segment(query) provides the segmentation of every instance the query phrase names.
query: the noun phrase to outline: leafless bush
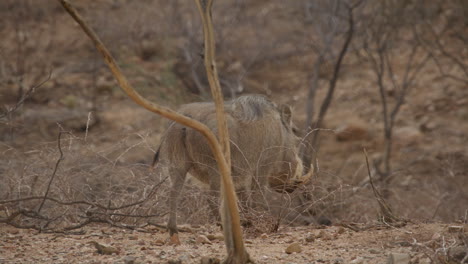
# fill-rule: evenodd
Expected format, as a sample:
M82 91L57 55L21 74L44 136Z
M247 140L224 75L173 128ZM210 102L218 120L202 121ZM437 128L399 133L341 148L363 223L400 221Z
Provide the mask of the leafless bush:
M421 48L420 44L416 40L416 33L411 29L411 25L415 23L414 18L411 14L413 9L401 1L384 1L380 4L370 6L369 14L363 26L362 45L376 78L376 83L380 96L382 108L382 118L384 126L384 153L381 160L377 161L376 168L380 175L382 180L388 184L392 171L391 162L393 131L397 116L402 106L406 101L409 90L414 87L415 81L428 61L429 57ZM379 166L383 162L383 168Z
M60 132L56 147L50 142L37 147L36 150L24 153L14 148L4 149L2 154L10 158L2 162L1 193L2 216L0 221L22 228L34 228L45 232L65 231L79 228L91 222L104 222L128 228L136 228L142 226L151 218L160 218L165 214L164 207L157 206L164 194L159 190L164 188L165 180L162 176L149 173L147 165L135 163L128 165L120 164L119 159L130 151L138 151L138 146L145 142L144 138L138 143L128 147L125 140L111 148L104 151L94 149L80 138L68 133Z
M356 30L356 25L355 10L361 5L363 1L359 1L355 3L351 1L309 1L306 6L307 18L314 21L315 26L313 29L316 40L312 40L312 48L317 55L310 74L310 83L306 107L305 133L304 140L303 158L306 164L310 164L314 158L314 154L318 149L318 139L325 116L331 104L345 55L347 53ZM316 94L318 89L319 79L319 74L325 64L331 65L329 67L333 69L328 83L327 93L319 107L316 106ZM316 115L315 113L317 107L319 110Z
M416 17L421 21L415 27L419 42L429 55L439 71L441 77L450 79L461 84L468 85L468 40L465 29L468 22L466 14L466 3L459 0L451 1L433 1L429 7L423 8L424 3L420 3L415 13Z
M0 47L1 48L0 57L2 62L0 64L0 81L13 87L2 86L6 93L6 89L12 89L11 95L16 94L16 99L20 99L26 91L28 87L35 83L39 83L39 80L45 76L50 69L50 62L46 59L46 54L52 49L56 37L54 33L56 25L55 16L49 15L54 12L53 6L48 1L5 1L1 3L3 10L9 10L6 12L2 12L2 26L0 29L3 33L4 39ZM37 21L49 25L45 27L37 27ZM1 98L4 100L11 98Z

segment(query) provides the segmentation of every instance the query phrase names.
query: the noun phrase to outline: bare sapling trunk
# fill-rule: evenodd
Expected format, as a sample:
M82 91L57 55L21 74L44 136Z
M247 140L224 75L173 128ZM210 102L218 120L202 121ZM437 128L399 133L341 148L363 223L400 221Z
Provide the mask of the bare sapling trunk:
M325 55L331 52L331 46L337 32L336 28L332 28L332 30L322 37L324 40L324 44L325 48L320 53L314 64L313 74L309 91L306 112L307 110L307 117L305 131L305 140L306 144L301 148L301 154L304 164L313 164L313 162L316 158L316 154L319 146L318 141L320 133L320 129L323 124L326 114L331 104L343 61L347 53L355 32L354 9L358 7L363 1L360 1L352 5L351 5L346 2L343 3L346 9L348 30L345 34L345 38L335 62L331 79L329 80L327 93L319 109L315 122L313 121L314 115L314 103L316 91L318 89L319 69L323 63ZM338 17L336 7L333 7L333 14Z
M92 29L88 26L72 6L65 0L58 0L65 9L81 27L92 41L97 49L101 54L105 62L113 74L122 90L135 102L146 109L200 132L206 139L215 158L221 174L224 192L223 193L227 205L224 209L225 222L223 222L223 229L231 231L225 231L225 240L228 253L228 257L225 263L246 263L250 260L243 243L236 198L230 173L229 151L228 136L225 121L224 122L224 132L220 132L223 137L220 137L223 148L214 134L207 126L202 123L180 114L168 108L160 106L145 99L132 87L109 52ZM202 2L196 1L204 21L205 37L205 47L207 54L212 53L205 61L210 70L207 69L210 85L213 83L212 90L219 89L219 82L216 86L216 72L214 62L214 43L210 12L213 1ZM218 101L217 108L222 107L221 91L213 92L214 101ZM223 131L223 109L218 114L218 121L221 120L220 131ZM226 157L223 152L228 154ZM210 78L210 71L212 75Z
M220 212L223 224L223 229L228 256L225 263L246 263L251 260L244 246L240 224L240 219L237 204L237 199L230 171L231 166L229 134L226 120L226 116L224 112L224 102L219 81L215 59L215 45L214 34L211 11L214 0L195 0L202 20L204 36L204 61L208 79L213 98L216 108L216 114L218 127L219 139L227 166L229 170L222 174L221 188L222 202Z

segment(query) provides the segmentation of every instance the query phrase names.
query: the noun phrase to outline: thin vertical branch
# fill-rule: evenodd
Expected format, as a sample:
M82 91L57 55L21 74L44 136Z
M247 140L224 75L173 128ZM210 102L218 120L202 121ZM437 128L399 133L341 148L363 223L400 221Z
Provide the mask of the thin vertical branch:
M64 158L63 152L61 146L61 138L62 134L66 133L70 133L60 129L60 131L57 138L57 145L60 155L56 162L53 172L48 184L43 198L41 202L37 211L37 214L39 214L49 194L52 183L55 178L58 168L61 162Z

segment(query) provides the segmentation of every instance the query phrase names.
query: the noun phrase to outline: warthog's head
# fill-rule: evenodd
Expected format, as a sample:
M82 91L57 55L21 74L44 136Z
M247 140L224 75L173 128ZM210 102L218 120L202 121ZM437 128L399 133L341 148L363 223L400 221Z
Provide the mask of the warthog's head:
M233 115L240 121L247 121L258 129L248 130L254 132L249 135L251 142L243 146L244 150L250 151L254 148L263 149L273 148L277 160L268 160L272 167L269 171L268 179L268 183L271 188L278 192L292 192L299 186L308 182L311 178L313 174L312 164L308 173L304 173L304 168L303 163L299 155L299 149L300 139L296 134L297 130L292 121L292 110L290 106L286 105L278 105L270 101L265 97L257 95L250 95L240 97L232 101ZM262 137L269 137L269 140L263 140ZM257 141L264 142L257 145Z

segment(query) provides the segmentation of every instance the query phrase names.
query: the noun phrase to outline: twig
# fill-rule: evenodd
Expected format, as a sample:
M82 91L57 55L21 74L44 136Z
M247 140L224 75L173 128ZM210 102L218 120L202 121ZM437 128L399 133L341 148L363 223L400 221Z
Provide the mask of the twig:
M369 164L367 152L365 148L364 147L363 151L365 155L366 162L369 180L375 197L379 205L382 216L382 220L386 220L390 223L393 223L402 221L401 219L394 215L391 208L385 200L380 193L375 187L372 178Z
M12 108L7 108L5 112L1 114L0 113L0 118L2 118L16 111L24 102L31 94L35 92L35 90L43 85L51 79L52 71L52 69L49 73L48 77L45 80L34 86L31 86L21 97Z
M89 129L89 125L91 120L92 111L91 110L88 114L88 118L87 120L85 134L84 141L86 142L88 134Z
M118 210L123 209L137 205L139 205L147 201L154 194L156 190L162 183L166 181L169 176L166 176L162 181L155 185L148 195L148 196L141 200L132 203L114 207L110 207L99 204L86 201L61 201L57 199L49 197L43 196L35 196L27 197L16 199L6 200L0 201L0 204L14 203L24 201L44 199L50 201L63 205L74 205L79 204L86 205L94 207L105 210Z
M167 230L167 226L163 224L160 224L150 221L149 220L147 224L164 230ZM193 230L189 229L190 228L178 227L178 231L180 232L193 233Z
M61 137L63 133L69 133L69 132L61 130L58 135L57 142L58 148L60 155L60 156L56 162L52 175L50 179L45 193L42 201L37 211L38 215L39 214L45 202L50 190L51 185L56 175L56 173L61 162L64 158L63 152L61 148Z

